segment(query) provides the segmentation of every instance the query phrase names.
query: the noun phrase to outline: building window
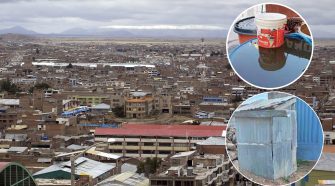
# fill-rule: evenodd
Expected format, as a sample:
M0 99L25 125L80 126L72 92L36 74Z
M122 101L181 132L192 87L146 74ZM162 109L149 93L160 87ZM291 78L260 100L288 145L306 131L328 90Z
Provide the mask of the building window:
M170 151L159 151L159 154L170 154L172 152Z
M115 142L110 145L122 145L122 142Z
M188 144L186 143L175 143L174 146L177 147L188 147Z
M143 152L142 150L143 154L154 154L156 152L153 150L143 150Z
M139 153L138 150L127 150L126 153L130 153L137 154Z
M154 143L152 142L144 142L144 146L154 146Z
M138 146L138 142L127 142L127 145L130 146Z
M112 149L114 150L110 150L111 153L122 153L122 150Z
M171 143L159 143L159 146L171 146Z

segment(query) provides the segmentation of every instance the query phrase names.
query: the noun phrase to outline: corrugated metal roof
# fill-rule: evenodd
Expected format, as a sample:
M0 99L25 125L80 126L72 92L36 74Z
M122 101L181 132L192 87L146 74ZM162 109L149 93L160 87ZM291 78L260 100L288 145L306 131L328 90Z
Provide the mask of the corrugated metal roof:
M289 103L287 102L290 101L295 101L295 97L293 96L288 96L279 98L263 100L258 100L248 104L242 105L240 107L239 106L237 110L260 110L271 109L275 109L281 105Z
M40 163L48 163L52 162L52 158L38 158L37 162Z
M186 157L194 154L196 151L188 151L186 152L181 152L176 154L171 157L171 158L175 158Z
M5 135L5 139L15 139L15 141L23 141L27 138L27 134L8 134L8 133Z
M52 165L39 171L33 174L34 177L37 176L48 173L53 172L60 170L62 170L62 168L58 165Z
M135 172L133 173L137 172L137 166L132 164L127 163L123 163L121 167L121 173L126 172Z
M9 152L14 152L21 153L28 149L28 147L17 147L13 146L9 148L8 151Z
M85 146L74 144L72 144L68 146L65 148L72 150L83 150L87 148L89 146Z
M76 175L89 175L93 177L93 179L115 168L115 166L110 164L98 162L99 161L92 160L85 157L79 157L75 162L76 168L75 166L75 171ZM34 174L34 177L40 175L49 173L60 170L70 173L71 173L71 163L72 162L68 161L63 163L53 165L39 171Z
M224 131L226 130L226 126L211 126L189 125L172 125L150 124L125 124L118 128L97 128L95 131L95 135L104 135L127 136L153 136L176 137L205 137L218 136L222 136Z
M71 180L67 180L63 179L65 180L61 179L63 180L53 179L45 179L37 178L39 179L35 179L35 180L37 184L37 185L41 185L56 186L70 186L71 184Z
M0 104L5 105L18 105L16 106L20 105L20 99L0 99Z
M73 154L77 154L82 152L85 150L80 150L82 151L77 151L66 153L60 152L62 153L56 152L54 153L58 155L53 156L56 158L62 157L69 156Z
M86 153L94 155L103 157L116 160L117 159L121 158L121 156L114 154L104 152L98 151L95 150L95 148L91 148L91 149L86 152Z
M112 185L119 186L128 185L145 186L149 186L149 179L143 176L136 173L130 172L125 172L123 173L122 173L107 179L97 184L99 186L108 186Z
M106 110L111 108L111 106L107 104L103 103L96 105L91 108L93 109L95 109L100 110L98 109Z
M225 138L223 137L209 137L209 138L203 141L196 143L199 145L218 145L220 146L223 145L221 146L225 145Z

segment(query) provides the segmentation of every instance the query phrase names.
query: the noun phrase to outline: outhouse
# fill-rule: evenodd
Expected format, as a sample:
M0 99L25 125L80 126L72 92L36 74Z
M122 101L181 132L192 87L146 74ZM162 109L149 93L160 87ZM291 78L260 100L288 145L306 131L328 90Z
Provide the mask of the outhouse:
M239 169L247 171L264 178L274 180L281 177L287 177L297 170L296 156L297 148L297 123L295 107L296 98L292 96L288 96L284 93L284 97L265 99L242 105L234 112L233 116L235 121L237 144L237 150Z

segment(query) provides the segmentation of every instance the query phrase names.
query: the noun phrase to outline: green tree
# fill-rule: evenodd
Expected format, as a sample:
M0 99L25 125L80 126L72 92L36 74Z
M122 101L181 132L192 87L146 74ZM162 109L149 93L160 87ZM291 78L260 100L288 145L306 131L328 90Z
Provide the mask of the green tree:
M50 88L52 87L48 84L43 82L44 83L38 83L34 85L34 86L29 89L29 93L32 93L35 89L40 90L45 90L49 88Z
M124 106L117 106L114 108L112 108L112 111L116 117L120 117L121 118L125 117Z
M156 171L159 167L161 163L161 159L159 158L153 157L155 158L148 158L150 157L146 158L144 162L140 162L140 163L137 167L137 173L144 173L147 177L151 174L155 173Z
M72 63L70 63L65 67L68 68L73 68L73 67Z
M37 83L34 87L37 89L41 90L45 90L51 87L50 86L50 85L46 83Z
M7 79L2 81L1 80L0 87L1 91L6 91L11 94L15 94L21 90L16 86L17 85L13 83Z

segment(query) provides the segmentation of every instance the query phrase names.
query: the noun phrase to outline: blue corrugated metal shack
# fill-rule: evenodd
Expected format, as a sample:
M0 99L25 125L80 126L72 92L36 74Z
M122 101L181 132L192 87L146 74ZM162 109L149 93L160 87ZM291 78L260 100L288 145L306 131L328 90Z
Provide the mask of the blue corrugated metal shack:
M297 141L298 145L297 152L297 159L302 160L318 160L321 153L323 142L323 134L320 122L317 115L315 113L305 102L298 98L296 101L297 124L298 130L298 136Z
M259 100L239 107L233 116L235 120L237 139L237 148L239 168L251 172L256 175L260 176L267 179L276 179L282 177L287 177L297 170L296 158L297 138L297 129L295 107L295 103L296 99L292 96L286 96L284 97L266 100Z

